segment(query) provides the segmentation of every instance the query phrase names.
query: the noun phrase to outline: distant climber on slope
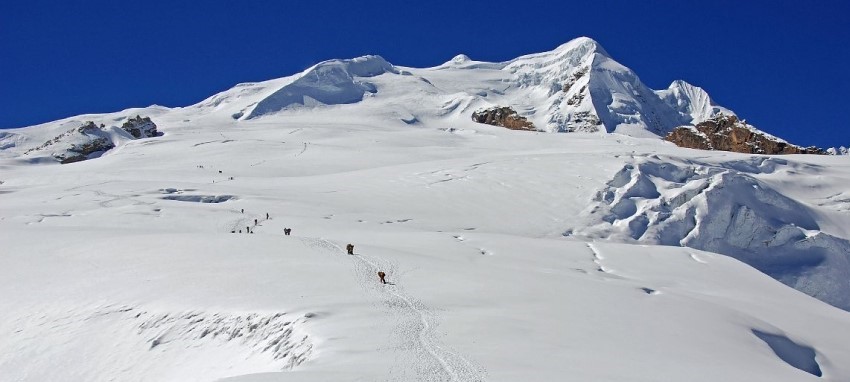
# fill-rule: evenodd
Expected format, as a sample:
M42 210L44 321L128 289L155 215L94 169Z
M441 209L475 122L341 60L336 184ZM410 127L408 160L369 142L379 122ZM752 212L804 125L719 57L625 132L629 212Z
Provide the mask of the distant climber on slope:
M291 228L284 228L284 234L287 236L289 236L291 232Z
M351 244L347 244L346 248L347 252L349 255L353 255L354 253L354 246Z
M387 282L385 279L386 274L382 271L378 271L378 273L377 273L381 283L383 284L387 284Z

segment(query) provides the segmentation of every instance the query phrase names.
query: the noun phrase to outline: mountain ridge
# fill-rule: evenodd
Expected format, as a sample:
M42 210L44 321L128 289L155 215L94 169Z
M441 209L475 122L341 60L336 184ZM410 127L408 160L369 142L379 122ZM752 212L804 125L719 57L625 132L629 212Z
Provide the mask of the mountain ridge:
M732 110L715 103L706 90L682 80L675 80L666 89L654 90L645 85L634 71L616 61L598 42L588 37L579 37L560 45L549 51L527 54L502 62L475 61L463 53L436 67L417 68L394 65L380 56L369 55L348 59L331 59L320 62L299 73L264 81L241 83L189 106L172 108L156 107L155 114L170 113L185 115L184 119L232 120L238 123L274 118L285 118L311 112L343 112L360 114L369 119L369 109L379 110L383 116L410 125L426 120L438 120L447 123L470 119L476 110L508 107L533 124L535 130L549 132L615 133L644 138L663 138L678 127L693 126L721 115L737 116ZM1 146L8 149L28 145L26 135L14 136L30 127L8 130ZM79 116L38 125L50 126L67 121L109 123L101 119L117 116L122 112L87 117ZM146 108L141 108L141 114L151 115ZM840 149L828 152L840 154Z

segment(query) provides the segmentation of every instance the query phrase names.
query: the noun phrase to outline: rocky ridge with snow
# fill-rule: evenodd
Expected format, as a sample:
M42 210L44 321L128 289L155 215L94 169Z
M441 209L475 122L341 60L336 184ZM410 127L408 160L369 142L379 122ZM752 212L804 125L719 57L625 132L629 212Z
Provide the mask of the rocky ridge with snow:
M776 155L781 154L825 154L825 151L816 147L803 147L791 144L781 139L765 133L740 120L735 116L719 115L694 125L678 127L668 134L664 139L681 147L705 150L712 150L729 151L743 153Z

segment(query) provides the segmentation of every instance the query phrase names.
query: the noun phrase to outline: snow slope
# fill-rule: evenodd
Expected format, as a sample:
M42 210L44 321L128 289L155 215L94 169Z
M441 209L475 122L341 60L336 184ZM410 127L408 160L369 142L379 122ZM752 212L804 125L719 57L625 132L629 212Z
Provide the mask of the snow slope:
M614 381L653 380L814 380L815 366L827 381L848 378L847 313L792 290L734 259L687 248L592 242L561 235L623 162L659 151L690 157L697 153L657 142L620 136L526 134L467 123L448 130L316 121L312 123L281 120L198 126L178 120L158 120L165 137L129 142L114 155L69 165L31 166L9 159L3 161L2 281L0 367L9 380L153 380L208 381L233 376L235 381L306 380L553 380L565 377ZM803 358L805 372L783 361L781 357ZM386 271L393 286L377 284L376 270ZM840 163L841 157L817 157L823 166ZM354 242L356 256L344 255L343 245ZM251 226L255 234L229 233ZM293 236L282 236L283 227L294 228ZM710 154L718 160L730 154Z
M609 381L844 381L850 379L850 314L799 291L847 309L850 163L845 156L763 156L681 149L656 138L646 114L655 109L658 121L697 120L720 109L698 89L680 83L666 92L650 92L591 40L579 38L551 52L490 64L461 56L433 69L395 67L378 57L327 61L291 77L240 85L189 107L133 109L104 115L84 115L0 135L0 310L0 376L9 381L509 381L586 380ZM151 116L164 136L125 141L99 158L63 166L24 151L88 120L110 126L135 114ZM550 134L514 131L473 123L468 115L479 107L510 102L539 126L588 132L575 121L575 109L599 118L597 133ZM598 102L595 84L622 80L620 87L605 91L615 103ZM559 97L586 93L589 97L572 106ZM379 284L376 272L385 271L391 284ZM355 255L344 254L347 243L355 244Z

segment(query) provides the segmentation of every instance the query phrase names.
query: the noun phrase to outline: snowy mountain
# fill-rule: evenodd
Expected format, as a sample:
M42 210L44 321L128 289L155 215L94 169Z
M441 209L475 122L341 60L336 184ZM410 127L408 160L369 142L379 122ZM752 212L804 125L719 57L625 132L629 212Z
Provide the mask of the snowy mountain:
M696 124L720 115L735 115L731 110L715 104L704 90L680 80L672 83L668 89L655 91L645 86L634 72L617 62L594 40L582 37L564 44L551 51L523 56L506 62L494 63L474 61L464 55L459 55L442 65L423 69L394 66L378 55L344 60L336 59L319 63L298 74L264 82L240 84L189 107L168 110L172 114L184 114L195 119L200 117L221 119L225 117L243 121L290 114L316 109L335 109L349 113L378 110L385 116L409 124L425 121L469 118L474 111L487 108L509 107L533 124L536 130L554 132L587 132L616 133L638 137L664 136L676 127ZM22 146L19 138L6 134L0 139L5 145ZM154 107L154 112L162 112L162 108Z
M845 381L850 379L850 219L850 162L845 155L764 155L685 149L659 139L673 129L735 114L713 102L703 89L678 81L660 92L650 89L591 39L579 38L549 51L499 63L480 62L461 54L434 68L398 67L377 56L325 61L289 77L238 85L190 106L174 108L156 106L75 117L0 133L0 311L0 379L13 381L518 381L592 380L597 381ZM81 161L61 165L58 158L101 139L104 144ZM495 110L481 121L511 120L520 131L472 121L473 112ZM379 283L378 271L386 273L388 284Z

